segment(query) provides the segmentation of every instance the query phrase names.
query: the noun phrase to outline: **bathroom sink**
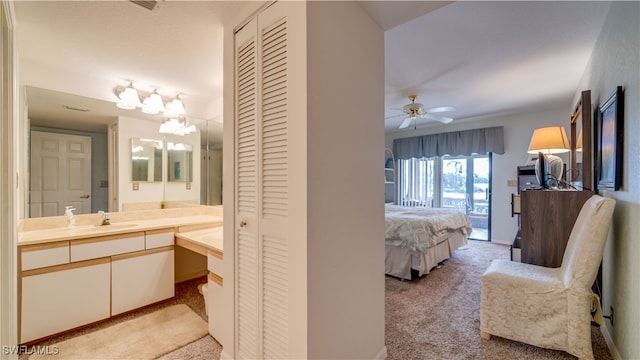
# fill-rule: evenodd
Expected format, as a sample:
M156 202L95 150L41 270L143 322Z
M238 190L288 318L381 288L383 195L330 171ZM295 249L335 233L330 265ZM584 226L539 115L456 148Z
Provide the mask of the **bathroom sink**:
M97 229L102 229L106 230L113 229L113 230L118 229L134 227L138 224L130 223L111 223L107 225L95 225L94 227Z
M103 231L106 232L113 231L130 228L137 226L137 224L133 223L112 223L108 225L89 225L77 226L72 229L76 232L84 232L91 233Z

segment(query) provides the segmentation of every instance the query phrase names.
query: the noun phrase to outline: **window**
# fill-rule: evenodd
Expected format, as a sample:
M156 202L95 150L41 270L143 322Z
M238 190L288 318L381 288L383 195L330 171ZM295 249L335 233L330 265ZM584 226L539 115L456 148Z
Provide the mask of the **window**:
M451 208L465 212L468 216L474 229L469 238L484 240L489 240L490 184L491 155L473 155L471 156L447 156L417 159L397 160L398 174L398 204L405 206L418 206Z
M406 206L414 206L437 207L437 203L434 198L436 181L435 183L435 164L437 158L421 159L412 158L412 159L398 161L398 204Z

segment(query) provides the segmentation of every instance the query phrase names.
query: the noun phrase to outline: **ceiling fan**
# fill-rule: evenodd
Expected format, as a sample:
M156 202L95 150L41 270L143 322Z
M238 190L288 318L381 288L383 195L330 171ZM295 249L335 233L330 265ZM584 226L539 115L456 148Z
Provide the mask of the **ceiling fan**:
M431 113L454 111L457 109L451 106L447 106L425 109L422 103L416 103L417 95L410 95L408 99L412 102L406 105L402 108L403 114L388 117L387 119L402 116L408 116L400 125L398 129L402 129L408 127L412 121L417 119L418 117L425 118L441 122L446 124L452 122L453 118L444 116L434 115Z

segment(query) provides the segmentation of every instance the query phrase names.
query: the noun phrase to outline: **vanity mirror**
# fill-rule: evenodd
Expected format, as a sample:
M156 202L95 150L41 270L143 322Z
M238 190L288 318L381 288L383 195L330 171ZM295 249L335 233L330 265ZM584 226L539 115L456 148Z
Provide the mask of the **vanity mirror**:
M189 144L169 142L167 144L167 170L168 172L167 181L172 182L185 182L189 183L193 181L193 146Z
M155 127L141 128L149 133L125 134L119 143L116 136L112 139L108 132L109 125L117 124L119 116L131 117L130 113L115 107L114 103L57 91L29 86L25 86L26 103L24 121L22 128L25 143L30 143L31 134L33 130L85 136L91 137L92 162L90 167L91 189L81 194L84 200L89 202L86 212L95 212L99 210L118 211L116 205L110 206L109 198L132 195L121 193L131 188L131 181L140 182L143 190L160 187L155 200L180 201L183 194L171 189L172 199L165 199L163 176L169 170L163 170L163 164L167 163L165 159L157 160L158 153L154 150L154 163L152 168L148 162L146 178L142 174L142 168L137 175L132 160L132 139L161 139ZM210 179L215 179L221 171L221 162L215 169L211 167L202 159L193 159L194 149L192 144L187 144L188 150L177 150L171 154L174 163L179 160L180 166L177 178L173 168L173 177L167 177L174 184L190 182L194 190L199 189L200 193L213 196L202 196L200 203L204 205L220 204L221 198L220 194L221 184L212 184ZM47 213L33 211L30 180L38 181L38 174L33 171L30 162L31 156L29 147L21 158L26 159L21 172L26 175L24 185L28 192L20 200L22 204L21 219L39 216L61 216L69 200L62 200L59 211ZM220 149L222 145L222 128L221 121L209 121L196 122L196 126L201 132L201 141L205 149ZM111 162L106 155L111 152L113 144L119 144L118 154ZM132 175L118 169L121 162L124 168L132 169ZM118 176L126 177L125 183L118 188ZM202 176L194 177L194 166L198 167ZM144 118L145 113L137 112L136 117ZM115 168L115 178L108 177ZM108 190L114 190L114 196L109 196ZM212 152L221 150L205 150ZM163 145L168 146L164 140ZM141 192L133 192L137 195Z
M132 138L131 141L131 155L132 177L133 182L139 181L158 182L162 181L162 164L163 142L159 140Z

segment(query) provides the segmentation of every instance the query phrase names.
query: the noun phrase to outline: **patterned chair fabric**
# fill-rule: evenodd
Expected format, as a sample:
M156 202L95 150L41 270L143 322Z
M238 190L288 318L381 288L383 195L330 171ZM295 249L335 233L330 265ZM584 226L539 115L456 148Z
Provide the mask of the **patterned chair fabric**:
M602 257L615 204L614 200L594 195L583 205L572 230L565 251L561 267L551 268L503 260L494 260L482 276L480 316L480 327L482 338L489 339L493 335L545 348L565 351L581 359L593 359L591 340L591 315L592 305L598 302L597 296L591 291Z

